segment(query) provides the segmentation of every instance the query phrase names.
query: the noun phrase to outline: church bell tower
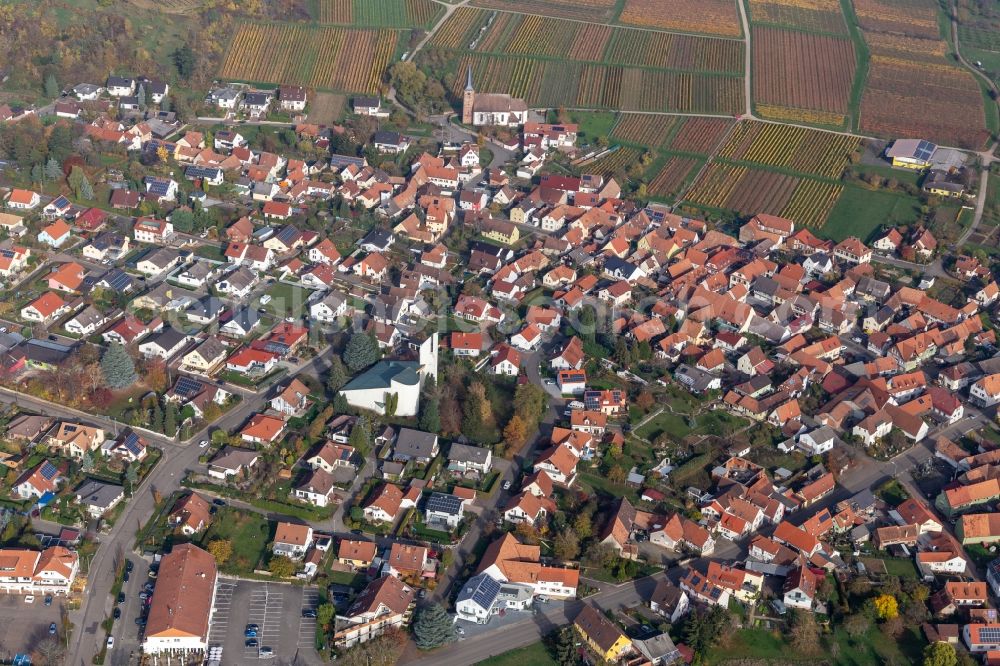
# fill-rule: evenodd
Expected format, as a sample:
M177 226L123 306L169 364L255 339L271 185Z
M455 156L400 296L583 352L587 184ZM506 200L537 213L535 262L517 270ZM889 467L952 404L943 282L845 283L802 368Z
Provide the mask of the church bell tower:
M471 64L469 64L467 72L467 83L464 92L463 100L462 119L463 124L469 125L473 124L474 117L473 110L474 112L475 92L473 86Z

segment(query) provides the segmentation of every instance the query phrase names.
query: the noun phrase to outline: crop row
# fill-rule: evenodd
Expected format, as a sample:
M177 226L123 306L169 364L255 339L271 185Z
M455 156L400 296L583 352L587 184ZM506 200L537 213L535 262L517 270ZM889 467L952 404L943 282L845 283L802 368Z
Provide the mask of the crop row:
M734 37L742 35L735 2L727 0L672 0L668 3L661 0L626 0L618 21L624 24L689 32L711 34Z
M677 194L692 171L699 163L698 159L676 156L670 156L647 186L647 193L651 196L659 198L668 198Z
M724 158L755 163L828 178L838 178L849 163L851 155L859 146L861 140L852 136L780 124L754 121L742 121L736 126L717 156Z
M440 6L431 0L316 0L315 18L321 23L344 25L353 25L373 27L396 27L400 28L429 26L440 11Z
M799 224L818 228L824 224L842 190L842 185L768 171L713 161L701 175L687 194L686 201L706 207L732 210L747 215L766 213L789 218Z
M396 48L397 32L390 30L337 28L328 26L310 27L298 24L257 24L243 23L237 30L227 51L220 70L220 77L224 79L283 84L295 84L314 88L342 90L352 92L375 93Z
M509 56L478 56L466 55L460 60L451 90L458 96L464 86L466 67L471 64L478 89L524 97L531 106L575 106L587 108L609 108L627 111L666 111L732 114L742 107L742 81L740 77L684 73L565 61L543 60Z
M617 0L473 0L473 4L477 6L516 12L590 21L606 21L611 19Z

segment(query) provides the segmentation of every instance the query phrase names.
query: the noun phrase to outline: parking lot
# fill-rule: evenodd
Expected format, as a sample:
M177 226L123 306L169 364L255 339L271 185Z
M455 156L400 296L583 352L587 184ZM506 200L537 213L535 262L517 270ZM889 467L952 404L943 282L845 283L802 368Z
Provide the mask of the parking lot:
M145 603L140 597L146 584L155 584L155 580L148 579L149 562L145 559L131 554L128 558L133 563L133 569L129 574L129 579L123 586L122 591L125 596L125 602L115 605L121 612L121 617L114 621L112 632L115 642L114 648L108 652L107 662L114 666L124 666L129 663L131 654L138 655L142 638L142 628L136 624L136 619L144 615Z
M54 622L57 627L57 638L64 640L61 630L60 610L63 599L55 595L50 606L44 606L44 594L34 594L34 603L28 604L24 600L27 595L19 594L0 594L0 625L3 629L0 633L0 659L11 659L14 654L29 652L37 647L49 637L49 625Z
M259 648L269 647L278 659L291 660L298 650L313 649L316 623L315 619L301 617L304 610L315 609L318 603L318 594L315 587L305 587L289 584L227 579L220 579L217 584L216 597L209 637L209 645L223 645L222 666L248 663L259 658ZM259 628L256 635L257 647L248 647L245 629L248 624L256 624Z

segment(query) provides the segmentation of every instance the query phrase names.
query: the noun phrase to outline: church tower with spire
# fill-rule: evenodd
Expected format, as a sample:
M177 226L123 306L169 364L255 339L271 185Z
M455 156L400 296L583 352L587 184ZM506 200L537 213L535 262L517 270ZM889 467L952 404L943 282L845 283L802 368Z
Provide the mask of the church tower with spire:
M467 72L467 83L464 92L463 100L462 119L463 124L472 125L474 118L474 114L475 92L473 86L471 64L469 64Z

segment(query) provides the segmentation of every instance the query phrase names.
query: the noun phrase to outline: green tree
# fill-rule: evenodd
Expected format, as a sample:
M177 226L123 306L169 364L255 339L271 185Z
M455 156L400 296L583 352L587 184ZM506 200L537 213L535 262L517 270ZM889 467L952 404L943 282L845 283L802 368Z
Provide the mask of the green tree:
M88 450L84 454L81 460L81 466L84 472L89 472L94 469L95 465L94 455L93 452Z
M294 575L296 569L296 565L290 558L283 556L273 556L269 562L268 567L269 571L276 577L281 578L288 578Z
M77 166L74 166L71 171L68 178L68 182L76 197L80 197L83 181L86 180L86 175L83 169Z
M371 446L371 427L367 418L363 416L358 418L351 430L348 442L360 455L367 456Z
M375 337L368 333L357 332L350 338L343 354L343 361L353 373L366 369L377 361L380 355Z
M579 662L574 644L575 640L572 628L568 626L564 626L548 635L549 650L556 663L560 666L575 666Z
M955 648L947 642L937 641L925 647L923 654L923 666L956 666L958 660Z
M184 233L191 233L194 227L194 222L195 216L192 211L184 209L179 209L170 214L170 220L175 229L179 232Z
M153 405L150 427L153 431L164 432L164 414L159 402L158 402Z
M713 605L708 611L696 611L692 613L685 625L685 638L688 644L696 654L701 657L725 635L726 626L731 623L728 611L719 606Z
M326 385L329 392L333 395L338 391L347 383L349 376L342 360L338 356L333 356L330 367L328 371Z
M179 413L178 412L177 405L173 402L167 402L164 413L164 426L163 431L166 436L171 437L175 437L177 430Z
M188 79L194 72L196 61L195 53L187 43L179 47L171 54L171 58L181 78Z
M117 343L111 343L101 359L101 367L105 382L111 389L118 390L131 386L139 379L132 359L124 347Z
M62 177L63 173L58 161L54 158L50 157L46 164L44 172L45 178L50 181L54 181L58 180Z
M30 174L32 183L41 183L44 173L44 171L40 163L36 163L31 166Z
M69 125L62 123L54 125L48 139L47 145L49 158L54 158L58 163L65 159L74 152L73 145L73 131Z
M138 479L138 463L132 463L126 468L125 473L125 480L129 483L130 487L130 493L132 488Z
M146 93L144 85L140 84L138 87L136 95L137 101L140 108L146 108Z
M438 433L441 429L439 408L440 410L439 399L436 394L429 396L423 401L422 405L419 425L420 429L426 432Z
M84 175L80 182L80 188L78 196L86 200L93 200L95 195L93 188L86 176Z
M433 649L454 641L456 638L455 629L452 619L441 604L432 604L418 610L413 629L417 647L422 650Z
M44 92L46 97L51 98L57 98L60 94L60 90L58 82L53 72L46 75L44 82Z
M336 610L335 606L329 603L324 603L317 607L316 612L317 617L316 618L318 625L325 628L329 626L336 614Z
M169 112L171 109L171 104L169 96L165 95L161 99L159 107L162 111Z

